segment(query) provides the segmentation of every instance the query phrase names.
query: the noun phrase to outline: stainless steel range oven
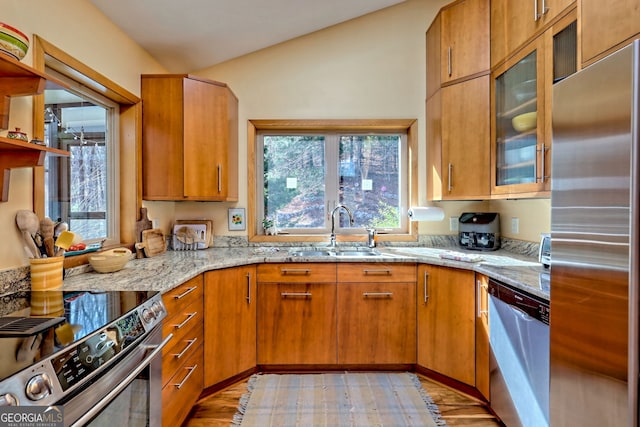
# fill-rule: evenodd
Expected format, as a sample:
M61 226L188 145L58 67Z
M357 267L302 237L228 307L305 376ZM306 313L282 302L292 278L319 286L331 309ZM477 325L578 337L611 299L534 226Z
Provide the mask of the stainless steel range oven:
M64 426L104 425L151 426L161 425L161 351L171 337L162 341L161 322L167 313L158 292L73 292L49 291L44 293L38 292L23 292L1 297L0 342L0 405L16 411L35 406L61 408Z

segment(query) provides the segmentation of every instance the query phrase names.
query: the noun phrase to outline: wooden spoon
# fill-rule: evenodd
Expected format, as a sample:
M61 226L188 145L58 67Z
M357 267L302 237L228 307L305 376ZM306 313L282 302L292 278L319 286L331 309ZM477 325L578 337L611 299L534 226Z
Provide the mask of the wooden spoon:
M54 242L54 230L55 224L50 218L46 217L40 221L40 233L42 237L45 251L48 257L52 257L55 255Z
M35 244L34 237L38 231L40 222L37 216L34 212L27 210L19 210L16 214L16 224L22 234L25 245L31 253L33 258L41 258L41 253L39 249Z

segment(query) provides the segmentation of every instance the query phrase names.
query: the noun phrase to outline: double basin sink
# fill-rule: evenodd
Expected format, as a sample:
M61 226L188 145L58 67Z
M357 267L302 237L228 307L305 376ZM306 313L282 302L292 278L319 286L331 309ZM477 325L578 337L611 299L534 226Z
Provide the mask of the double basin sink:
M384 254L373 248L308 248L310 249L292 250L288 253L292 256L301 257L378 257L389 256L388 254Z

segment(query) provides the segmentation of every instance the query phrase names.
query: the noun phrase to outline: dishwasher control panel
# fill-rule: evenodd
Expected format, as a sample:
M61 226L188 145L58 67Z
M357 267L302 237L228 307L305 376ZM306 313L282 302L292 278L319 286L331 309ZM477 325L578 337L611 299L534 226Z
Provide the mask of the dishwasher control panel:
M494 280L490 278L489 283L489 294L512 306L531 317L548 325L550 312L549 303L539 298Z

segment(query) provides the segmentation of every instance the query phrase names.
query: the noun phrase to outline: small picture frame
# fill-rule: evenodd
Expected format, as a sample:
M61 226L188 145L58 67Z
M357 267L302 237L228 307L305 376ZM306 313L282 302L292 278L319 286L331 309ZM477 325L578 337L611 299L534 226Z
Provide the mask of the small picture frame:
M231 231L240 231L246 229L246 223L245 208L228 208L228 229Z

